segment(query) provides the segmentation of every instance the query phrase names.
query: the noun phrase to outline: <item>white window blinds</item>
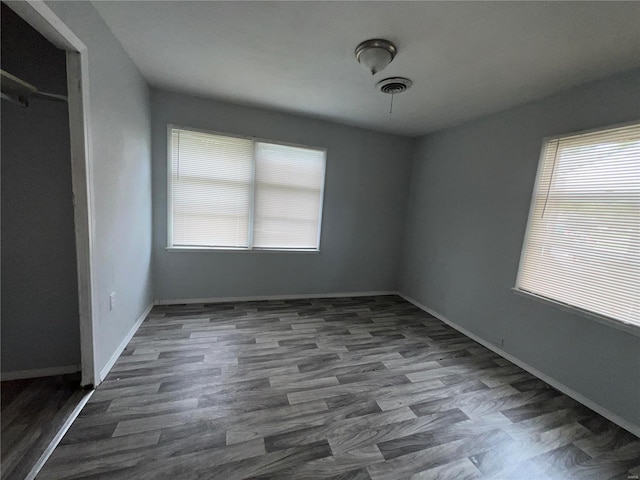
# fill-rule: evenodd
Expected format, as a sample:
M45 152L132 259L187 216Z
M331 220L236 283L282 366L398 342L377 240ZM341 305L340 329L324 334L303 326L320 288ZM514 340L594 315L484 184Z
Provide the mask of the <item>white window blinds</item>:
M516 286L522 290L610 318L640 326L640 124L549 140L544 147Z
M170 127L171 145L169 224L170 228L169 242L171 247L183 247L314 250L319 249L319 239L326 154L324 150L276 144L248 139Z
M319 223L321 212L321 193L324 175L325 151L256 142L256 156L254 238L254 247L267 248L314 249L318 246Z
M250 213L253 170L252 162L253 146L250 140L176 129L172 130L172 169L171 174L172 220L172 245L178 246L247 247L249 239L248 224Z

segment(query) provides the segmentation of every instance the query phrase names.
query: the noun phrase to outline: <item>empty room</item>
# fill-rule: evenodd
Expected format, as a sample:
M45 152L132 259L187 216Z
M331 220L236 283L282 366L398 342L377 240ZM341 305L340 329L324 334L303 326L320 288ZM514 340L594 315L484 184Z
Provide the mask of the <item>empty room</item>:
M2 1L2 220L1 479L355 479L638 480L640 472L640 2L135 1L82 1Z

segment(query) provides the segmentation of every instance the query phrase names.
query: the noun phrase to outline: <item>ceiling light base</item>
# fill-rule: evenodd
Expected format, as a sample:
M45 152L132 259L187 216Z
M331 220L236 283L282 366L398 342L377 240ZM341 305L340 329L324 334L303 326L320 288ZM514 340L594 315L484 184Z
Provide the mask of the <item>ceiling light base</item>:
M357 61L366 67L373 75L382 70L394 59L397 53L397 47L390 41L383 39L371 39L363 42L358 45L355 50L355 54Z

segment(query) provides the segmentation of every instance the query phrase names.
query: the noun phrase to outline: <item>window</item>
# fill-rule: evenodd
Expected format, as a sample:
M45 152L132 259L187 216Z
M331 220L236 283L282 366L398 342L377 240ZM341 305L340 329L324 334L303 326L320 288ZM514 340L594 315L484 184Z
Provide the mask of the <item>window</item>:
M169 126L170 150L169 187L169 247L298 250L319 250L319 244L326 152L322 149L285 145L245 138L217 134Z
M517 280L516 289L631 325L640 326L640 124L548 139L543 148Z

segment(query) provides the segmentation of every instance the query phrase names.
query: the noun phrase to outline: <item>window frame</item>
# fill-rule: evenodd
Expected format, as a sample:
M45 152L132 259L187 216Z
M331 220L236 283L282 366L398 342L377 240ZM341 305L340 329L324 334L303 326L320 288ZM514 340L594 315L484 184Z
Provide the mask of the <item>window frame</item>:
M167 233L165 250L171 252L233 252L237 253L260 252L271 252L284 253L288 252L299 253L321 253L321 240L325 195L326 174L328 149L324 147L312 146L257 137L184 126L176 124L167 124L166 134L167 142ZM173 246L173 199L172 164L172 133L174 129L241 139L251 141L253 146L252 169L252 179L250 199L250 209L248 227L249 244L246 248L238 247L208 246ZM259 142L318 151L324 153L324 164L322 170L322 180L320 188L320 205L318 219L317 248L286 248L282 247L274 248L254 247L253 242L254 215L255 205L255 189L256 185L255 178L256 163L255 150L256 146Z
M576 136L640 124L640 120L633 120L627 122L619 123L588 129L547 136L542 139L535 180L531 195L526 227L523 238L521 251L518 263L515 284L511 289L515 294L575 315L630 333L636 336L640 336L640 326L635 324L603 315L557 300L528 291L519 288L525 257L530 238L533 220L535 201L542 177L546 147L549 142L567 137Z

